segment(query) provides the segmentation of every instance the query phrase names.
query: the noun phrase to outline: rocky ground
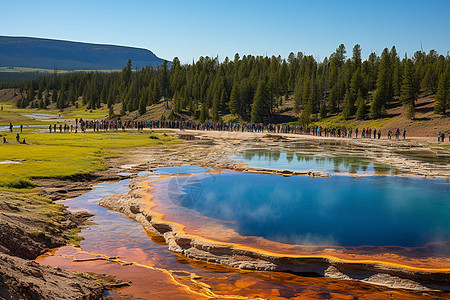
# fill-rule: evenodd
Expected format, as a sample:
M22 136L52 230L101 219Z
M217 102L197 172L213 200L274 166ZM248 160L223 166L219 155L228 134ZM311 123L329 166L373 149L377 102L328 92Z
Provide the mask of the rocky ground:
M82 274L71 272L48 266L43 266L31 260L27 260L4 254L0 254L0 298L9 299L101 299L104 297L103 292L104 287L87 274Z
M0 192L0 255L0 299L100 299L104 298L103 290L122 284L106 275L76 273L41 265L33 261L38 256L53 248L63 246L70 242L75 243L80 239L77 235L78 229L92 216L84 212L71 213L62 206L53 204L49 199L58 200L71 198L88 191L95 182L118 179L120 177L105 175L100 173L87 178L75 178L66 181L56 180L43 180L39 182L42 187L39 194L25 195L8 192Z

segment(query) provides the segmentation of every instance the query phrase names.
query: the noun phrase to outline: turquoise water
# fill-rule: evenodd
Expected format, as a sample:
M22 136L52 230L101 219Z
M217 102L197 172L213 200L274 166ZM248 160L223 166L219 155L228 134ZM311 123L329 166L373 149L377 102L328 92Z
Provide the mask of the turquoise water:
M448 180L405 177L379 176L361 177L337 176L325 178L313 178L306 176L285 177L277 175L244 173L229 171L219 174L208 173L189 176L182 180L168 180L167 185L171 192L166 200L199 212L205 216L225 221L233 229L243 236L257 236L283 243L305 245L354 246L368 245L379 246L423 246L429 242L450 241L450 185Z
M201 167L190 165L182 165L184 166L176 167L159 167L156 171L155 169L154 174L168 174L185 173L194 174L206 172L206 171L210 169L206 167Z
M285 170L302 171L315 170L332 173L347 173L364 175L365 174L392 174L397 172L388 165L378 163L361 157L327 157L315 156L308 154L289 152L285 152L266 150L248 150L235 157L236 160L242 161L248 164L252 167L273 169L278 170Z

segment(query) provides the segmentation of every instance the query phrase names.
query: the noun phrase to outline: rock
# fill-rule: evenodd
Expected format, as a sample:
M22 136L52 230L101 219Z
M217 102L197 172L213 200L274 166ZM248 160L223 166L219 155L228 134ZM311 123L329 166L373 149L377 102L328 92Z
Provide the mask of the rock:
M103 285L95 281L89 276L66 271L48 266L43 266L35 262L4 254L0 254L0 298L5 299L104 299L103 289Z
M309 170L307 173L308 176L313 177L331 177L332 175L332 174L325 172L314 170Z

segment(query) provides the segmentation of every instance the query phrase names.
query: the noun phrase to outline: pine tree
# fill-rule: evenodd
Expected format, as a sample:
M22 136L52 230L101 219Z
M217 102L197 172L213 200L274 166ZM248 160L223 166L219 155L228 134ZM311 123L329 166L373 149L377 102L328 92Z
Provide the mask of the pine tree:
M200 122L204 123L205 121L209 119L209 110L206 101L202 103L200 114Z
M323 104L321 105L319 110L320 118L322 118L322 119L327 117L328 111L327 113L327 108L325 103L321 103Z
M394 63L393 73L392 77L393 87L393 95L395 96L399 96L401 91L402 76L400 60L397 57Z
M61 89L58 95L57 102L57 107L58 109L62 109L65 108L65 103L66 97L65 90L63 89Z
M304 126L308 125L311 121L311 116L313 113L313 109L314 105L312 99L310 99L307 103L305 107L300 116L299 120L300 124L301 124Z
M401 89L400 101L407 107L407 116L409 119L413 119L415 114L415 102L418 97L418 93L420 86L419 86L415 71L413 62L409 58L405 63L405 67L404 71L402 84Z
M269 117L269 94L264 80L261 80L258 86L256 93L254 97L251 113L251 123L264 123L265 119Z
M367 116L366 102L362 96L361 90L359 90L358 93L356 104L357 108L356 115L356 119L360 120L364 120Z
M391 96L390 89L392 85L391 80L391 67L389 49L385 48L382 54L378 75L376 86L376 88L370 110L370 118L378 118L382 116L382 108L385 104L391 100Z
M296 113L300 112L300 109L302 100L303 88L302 90L303 85L300 83L296 85L294 93L294 112Z
M336 49L335 53L332 54L336 59L338 63L339 66L341 66L344 64L346 57L346 53L345 46L344 44L340 44L338 48Z
M408 119L412 119L411 120L415 118L415 106L414 102L409 102L407 105L407 115L406 115Z
M350 119L353 114L354 107L354 103L353 103L350 95L350 91L347 91L345 95L344 100L343 116L346 120Z
M75 88L74 88L73 84L71 84L69 89L68 96L68 102L69 102L73 105L75 104L76 100Z
M147 97L146 98L144 94L142 94L139 102L139 114L142 115L146 113Z
M363 88L363 79L361 75L360 68L357 68L355 72L353 73L350 85L350 89L346 92L344 99L344 104L343 115L345 119L350 119L355 113L356 107L355 109L355 104L357 99L358 93L359 91L360 93Z
M120 115L125 115L126 113L126 105L124 101L123 100L120 112Z
M31 80L30 82L27 94L27 98L26 105L23 107L25 107L34 100L35 96L35 92L34 88L33 83Z
M338 112L337 101L338 103L337 97L338 99L338 93L337 89L338 89L337 85L334 85L331 89L328 96L328 111L332 114L334 114Z
M449 106L450 102L450 87L448 75L449 72L443 72L440 77L436 97L435 95L435 100L434 113L439 114L445 115L446 111ZM447 67L448 70L450 70L450 67Z
M352 61L355 70L359 68L361 65L361 48L359 44L356 44L353 48L353 52Z
M220 100L218 95L216 94L214 97L212 105L212 118L214 122L218 122L219 120L219 112Z
M50 97L46 92L44 95L44 108L48 108L47 107L50 103Z
M86 105L89 100L89 93L88 84L85 84L84 87L82 95L82 104L85 105Z

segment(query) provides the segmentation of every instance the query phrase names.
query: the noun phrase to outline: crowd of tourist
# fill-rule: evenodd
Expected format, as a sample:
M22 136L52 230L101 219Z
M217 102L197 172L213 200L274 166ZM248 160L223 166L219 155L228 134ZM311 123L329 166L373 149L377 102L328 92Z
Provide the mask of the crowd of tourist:
M162 129L166 128L171 129L189 130L212 131L245 132L295 134L301 134L327 137L350 138L362 138L381 139L383 130L374 128L328 128L320 126L314 126L310 127L298 125L278 124L248 123L228 123L183 121L159 120L140 121L115 119L117 120L90 120L76 119L75 124L58 124L48 125L49 132L85 132L86 130L99 131L113 131L131 129L141 131L145 129ZM386 132L387 139L406 139L406 130L390 129ZM439 131L438 142L444 142L445 138L445 133ZM13 126L11 122L9 127L11 132L13 131ZM19 129L22 133L22 124Z
M83 133L87 130L100 131L108 131L134 129L141 131L145 129L172 129L189 130L212 131L244 132L298 134L303 134L317 136L347 138L367 138L380 139L382 135L381 129L369 128L356 129L350 128L327 128L320 126L315 126L309 127L298 125L277 124L249 123L227 123L183 121L157 120L141 121L127 120L123 121L119 119L115 120L89 120L85 121L76 119L76 125L54 125L49 127L49 132L77 132L79 128ZM387 135L388 139L392 139L395 135L395 139L406 138L406 129L401 132L398 128L395 130L388 130Z

